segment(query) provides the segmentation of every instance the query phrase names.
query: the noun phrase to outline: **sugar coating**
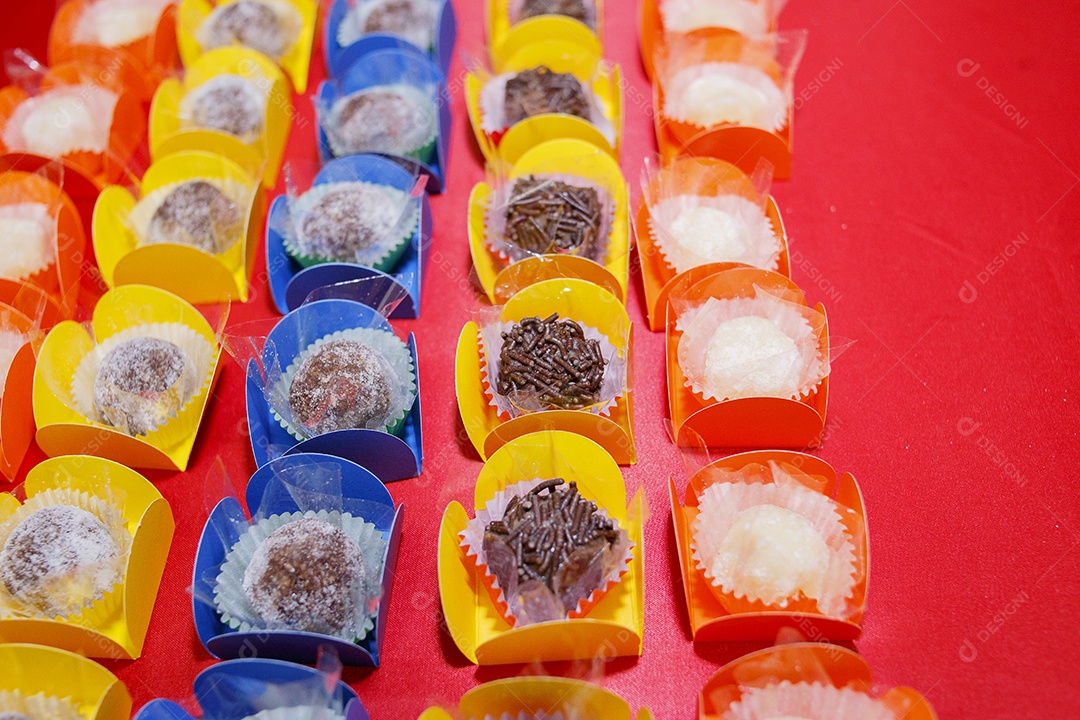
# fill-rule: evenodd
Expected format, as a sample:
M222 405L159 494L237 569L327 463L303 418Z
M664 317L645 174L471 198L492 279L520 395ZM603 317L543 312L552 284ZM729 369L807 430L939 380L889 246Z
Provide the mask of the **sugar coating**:
M0 720L35 720L29 716L22 713L14 712L2 712L0 715Z
M98 597L119 580L120 570L117 564L109 562L119 556L120 550L106 525L94 514L70 505L51 505L33 512L14 529L0 551L0 579L9 593L18 600L49 616L66 614L79 607L88 599Z
M690 120L705 127L726 123L752 125L765 101L763 95L757 88L732 78L719 75L707 75L697 79L690 84L687 94L694 99L690 107Z
M350 625L357 614L360 595L368 570L359 545L339 528L317 518L306 518L284 525L276 530L259 545L244 575L243 586L246 598L261 619L273 627L286 627L295 630L328 634L337 634Z
M295 419L304 427L316 435L338 430L357 428L373 428L383 423L390 408L392 370L387 360L376 350L356 340L333 340L318 347L302 362L293 379L289 389L289 405Z
M561 15L575 19L583 23L591 25L591 16L595 14L595 7L591 1L581 0L524 0L522 7L521 14L519 19L523 19L545 15Z
M227 4L218 6L207 20L204 36L204 49L210 49L238 43L258 51L274 59L279 59L285 54L294 37L277 13L269 4L255 0L238 0Z
M299 244L303 252L322 259L343 262L357 262L359 252L368 249L387 237L394 229L403 209L398 201L376 186L363 183L351 183L345 186L329 191L302 217Z
M166 3L153 0L99 0L87 8L85 18L80 20L80 34L84 34L96 44L108 47L117 47L125 45L148 35L155 29L159 18ZM85 20L86 26L81 25Z
M417 150L427 139L432 120L431 108L422 108L412 99L398 92L386 89L370 89L349 95L336 102L331 112L332 131L339 146L338 153L353 153L370 152L394 154L404 154Z
M19 332L0 328L0 395L2 395L4 390L4 386L11 365L17 353L26 342L26 336Z
M51 219L47 205L39 203L19 203L0 207L0 277L13 280L25 279L51 265L55 259L55 249L54 244L55 226L50 227Z
M686 208L672 221L671 231L680 246L692 253L713 262L733 261L745 254L747 250L745 241L747 233L746 225L731 214L715 208L704 206Z
M226 196L215 185L203 180L194 180L183 183L172 190L152 216L145 241L149 244L179 244L193 246L211 254L222 253L236 242L243 230L241 210L238 205Z
M751 397L756 396L791 397L797 393L800 367L800 354L795 342L770 319L757 316L744 316L725 321L716 328L705 351L705 385L716 397Z
M404 38L421 49L425 49L430 45L435 21L435 5L429 0L386 0L373 3L374 7L368 12L363 28L363 33L384 33Z
M765 603L782 607L801 592L805 597L816 600L821 597L830 559L829 549L825 541L809 520L796 512L769 503L749 508L740 512L721 542L711 562L711 573L738 593Z
M95 409L101 422L125 431L132 435L146 435L175 415L194 393L197 387L194 365L188 353L182 348L168 341L147 337L139 337L122 341L106 353L97 371L94 386Z
M725 28L734 30L748 36L757 36L765 33L768 28L768 20L766 16L764 3L747 0L721 0L703 3L699 0L664 0L660 7L664 30L669 32L686 33L703 28Z
M219 131L243 139L261 132L263 127L264 113L258 92L250 82L239 76L226 74L217 76L194 90L184 104L190 106L191 117L195 124L202 128Z
M736 62L710 62L686 67L666 80L665 114L674 119L707 127L729 124L775 131L783 125L786 119L787 102L783 93L772 77L757 67Z
M40 103L25 117L21 129L26 151L40 155L57 158L78 150L102 151L108 144L108 126L100 124L92 115L86 103L77 96L65 93L46 93L38 97Z

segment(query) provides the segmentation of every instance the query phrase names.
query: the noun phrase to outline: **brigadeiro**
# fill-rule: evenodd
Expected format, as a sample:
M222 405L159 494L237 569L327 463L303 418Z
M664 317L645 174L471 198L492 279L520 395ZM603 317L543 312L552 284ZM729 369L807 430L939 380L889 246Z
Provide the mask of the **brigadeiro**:
M427 163L432 159L438 130L438 111L433 98L418 88L404 83L371 87L341 97L323 112L323 126L334 157L360 153L379 153L411 157Z
M245 142L253 141L264 129L266 96L248 79L235 74L221 74L213 77L186 94L180 105L181 116L194 127L199 129L214 130L231 135Z
M751 0L713 0L709 2L701 2L697 0L661 0L659 8L665 32L686 33L705 28L722 28L734 30L748 37L756 37L764 34L768 31L769 23L768 11L769 3Z
M349 46L366 34L389 34L403 39L422 50L428 50L433 43L439 3L434 0L358 0L353 3L338 29L338 43L343 47Z
M559 319L558 313L545 318L528 317L513 325L509 331L503 333L497 387L499 393L507 397L526 396L535 398L543 404L568 409L581 409L600 402L605 367L607 363L598 340L587 338L581 325L570 319Z
M242 239L245 229L245 199L241 196L249 192L237 183L215 179L195 179L157 189L143 197L130 212L127 221L143 245L172 244L194 247L212 255L224 253Z
M172 0L97 0L86 4L75 26L73 37L75 44L88 44L109 47L121 47L132 43L151 34L156 28L159 20L165 8L172 4Z
M0 278L15 280L25 280L49 267L55 262L56 250L56 219L48 205L41 203L26 202L0 205Z
M543 65L513 73L507 73L495 76L487 81L480 93L481 125L484 132L491 134L504 132L526 118L553 113L575 116L593 124L609 142L614 142L614 128L603 112L589 85L571 73L557 72Z
M205 20L198 31L198 38L204 50L237 44L247 46L277 61L281 60L295 42L301 30L303 21L297 8L292 4L283 0L237 0L218 5Z
M903 711L897 712L888 704L856 688L854 684L841 688L822 682L792 682L785 680L780 682L772 682L760 687L754 686L744 686L740 688L738 699L719 709L719 720L771 720L791 718L827 718L831 720L896 720L903 716Z
M321 263L334 262L357 264L383 271L391 271L406 249L416 230L419 210L408 193L392 187L360 181L318 184L293 201L290 208L291 226L285 234L285 250L304 267Z
M87 83L54 87L24 100L13 110L0 135L8 152L25 152L51 158L60 158L77 153L101 154L109 148L113 113L120 95L103 87Z
M381 576L386 542L374 525L348 512L307 511L273 515L258 521L246 530L228 552L215 581L213 601L226 624L241 631L264 630L287 630L322 634L354 642L362 641L374 626L373 618L381 592Z
M49 619L77 614L101 599L121 581L131 538L120 511L110 503L93 495L66 490L50 490L33 497L0 524L0 578L4 587L0 597L0 616L25 616Z
M494 200L489 215L489 226L493 248L513 261L534 255L553 254L575 255L599 262L603 261L610 231L612 208L610 195L601 188L573 176L529 175L516 180L506 188L509 198Z
M660 79L664 92L662 114L675 121L689 123L706 129L724 125L733 125L758 128L770 132L777 132L787 124L787 100L784 92L773 77L755 66L731 62L709 62L686 67L665 78Z
M580 21L595 30L596 24L597 9L594 0L514 0L510 6L510 13L511 22L515 23L529 18L547 15L560 15Z
M627 534L592 501L580 495L576 482L567 483L561 478L515 483L498 494L469 524L462 536L463 542L485 572L497 579L496 602L515 626L582 616L626 571L632 545Z
M105 424L122 429L132 435L146 435L177 414L198 388L199 380L193 361L184 348L167 341L150 337L135 337L116 344L106 353L99 367L94 385L94 403L99 419Z

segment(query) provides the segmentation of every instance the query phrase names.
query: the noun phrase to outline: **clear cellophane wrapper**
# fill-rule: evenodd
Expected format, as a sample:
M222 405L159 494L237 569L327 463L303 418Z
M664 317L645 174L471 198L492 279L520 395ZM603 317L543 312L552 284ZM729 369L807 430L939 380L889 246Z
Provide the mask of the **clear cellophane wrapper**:
M83 716L80 712L77 703L70 699L51 696L40 693L28 695L17 691L4 690L0 692L0 718L10 713L15 717L24 716L31 718L46 718L50 720L83 720Z
M579 600L575 608L567 611L551 589L538 582L531 582L523 589L514 582L511 587L502 587L491 565L498 560L489 557L484 546L485 530L489 523L503 518L511 499L526 495L546 480L536 479L517 482L496 493L466 526L459 536L466 556L477 568L496 608L509 624L518 627L541 622L584 617L621 579L628 571L633 555L634 544L629 538L626 530L613 521L619 533L619 541L589 560L588 571L599 579L591 591L578 593ZM599 507L595 513L608 518L607 512ZM516 581L516 574L508 573L512 580ZM502 561L507 562L508 558L503 556ZM511 554L507 548L505 555Z
M0 618L15 618L56 619L88 626L97 626L118 610L123 600L122 589L132 538L121 510L123 500L114 489L103 486L91 493L59 486L36 493L0 523L0 579ZM12 537L31 530L19 527L38 511L59 506L67 506L89 514L100 521L109 539L113 553L99 559L72 567L64 563L50 576L46 567L30 591L24 592L11 588L5 573L14 559L10 553L17 552L11 543ZM94 550L88 547L82 549L92 558Z
M17 106L0 132L0 136L6 149L11 152L24 152L57 159L78 153L101 154L108 151L113 117L119 94L110 89L85 80L79 84L57 85L42 89L24 100Z
M384 10L388 6L394 5L397 0L350 0L349 9L338 28L337 35L337 43L343 48L351 45L367 35L376 33L393 35L407 41L421 50L429 50L434 43L440 3L438 0L408 0L410 5L416 9L416 23L404 28L390 30L380 29L378 20L372 20L372 15Z
M710 298L703 304L687 307L679 312L677 327L683 334L678 345L678 363L686 379L686 386L702 399L721 401L734 398L758 396L762 385L769 385L769 396L781 396L798 399L813 391L830 372L829 355L824 351L818 333L825 323L824 316L815 309L788 300L755 286L753 297ZM749 316L767 319L795 344L795 357L787 354L727 361L713 379L709 377L708 353L715 331L725 322Z
M415 158L427 163L433 157L440 128L438 87L419 77L406 79L398 78L391 82L371 86L349 93L339 93L331 104L320 98L315 99L317 120L325 133L332 155L338 157L361 153L377 153ZM366 127L375 127L369 123L362 125L347 120L345 114L353 102L364 95L380 97L396 96L404 105L399 110L401 121L368 136L355 137L355 133Z
M357 544L363 561L348 585L350 612L341 629L327 636L358 643L366 639L373 629L382 593L383 561L388 541L375 524L386 524L391 509L376 502L343 496L339 465L316 461L307 465L279 470L266 486L258 508L249 519L237 505L234 510L211 518L213 534L208 536L220 543L226 551L224 561L198 577L192 589L195 599L213 607L228 627L243 632L301 630L286 623L265 619L252 604L245 587L245 576L263 542L275 531L291 523L314 518L339 530ZM317 608L310 608L305 620L317 624L328 622ZM207 504L214 507L221 498L221 490L207 486ZM289 512L277 511L284 503L297 509Z
M786 680L761 687L741 687L741 697L720 713L721 720L768 720L776 718L819 718L823 720L898 720L902 716L896 713L885 703L851 687L839 688L819 682L802 682L794 683Z
M152 35L155 31L162 14L174 0L96 0L85 5L73 28L71 40L73 44L97 46L111 48L121 48Z
M848 618L859 609L853 605L854 589L865 576L866 567L858 549L862 539L854 511L838 504L815 488L816 482L791 465L770 462L767 466L753 464L736 471L724 471L721 477L707 486L699 497L699 513L692 525L691 549L697 571L702 573L710 588L729 613L759 612L773 610L816 613L842 619ZM742 512L762 505L771 505L794 513L808 521L827 546L829 558L827 568L821 577L821 595L816 598L807 597L801 589L782 597L761 597L754 587L742 580L741 572L751 569L746 558L741 556L723 577L714 574L714 559Z
M70 396L73 407L82 416L129 434L152 434L159 439L170 444L187 436L197 425L199 417L184 412L194 398L201 394L212 382L217 349L194 329L184 324L178 323L151 323L131 326L113 334L94 346L81 360L71 380L70 392L58 396ZM96 397L99 369L109 352L123 342L137 338L153 338L170 343L181 349L189 361L177 380L165 392L153 394L131 391L116 387L110 388L110 408L100 407ZM128 416L126 411L139 412L137 427L130 427L124 418Z
M508 264L532 257L548 254L572 255L586 258L603 265L608 261L613 221L616 209L614 200L608 188L582 177L567 173L545 172L514 178L493 178L493 190L485 217L485 236L487 247L504 263ZM547 218L547 236L552 246L544 252L537 252L524 248L510 240L507 234L508 212L517 205L527 203L546 188L552 187L554 183L562 183L580 188L588 188L596 191L599 202L596 241L588 247L561 248L557 245L555 234L558 230L558 218ZM540 181L540 185L522 187L522 181L534 178Z
M28 281L40 276L55 265L57 248L57 215L60 203L50 204L39 202L19 202L0 205L0 278L21 281Z
M139 247L162 241L153 237L151 230L155 215L172 194L183 186L198 182L204 182L212 186L235 207L231 211L235 221L227 224L211 223L213 253L202 246L204 238L192 238L190 242L173 243L170 238L169 244L181 244L200 248L212 255L221 256L236 250L238 243L245 239L248 216L254 195L258 190L258 186L223 177L201 177L163 185L141 196L123 221L136 238Z
M247 144L254 144L264 134L268 103L273 81L255 68L254 63L246 63L243 74L225 73L213 76L196 86L189 88L182 97L178 109L181 130L215 130L232 136ZM224 117L222 113L234 113L234 118ZM228 128L229 121L242 127ZM215 102L224 106L217 109L211 105ZM223 95L231 95L227 101L222 100Z
M270 36L260 38L254 43L243 43L225 26L219 26L221 16L230 3L219 3L196 31L196 40L204 51L235 44L243 44L265 54L278 63L288 54L296 43L303 28L303 18L295 5L287 0L243 0L261 5L271 10L276 17L279 27L277 32Z
M504 333L509 332L517 322L499 320L498 307L478 312L475 320L478 324L482 381L485 396L504 421L532 412L567 409L562 406L542 399L539 393L521 392L509 396L499 393L498 386ZM579 323L587 340L595 340L599 345L600 354L606 361L599 397L595 403L574 409L607 417L620 399L628 393L628 359L625 352L619 350L610 339L597 329Z

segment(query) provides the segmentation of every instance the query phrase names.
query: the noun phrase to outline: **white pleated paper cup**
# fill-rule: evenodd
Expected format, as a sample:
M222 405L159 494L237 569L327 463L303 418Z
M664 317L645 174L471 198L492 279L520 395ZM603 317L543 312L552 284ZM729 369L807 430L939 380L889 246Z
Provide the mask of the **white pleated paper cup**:
M333 708L310 706L298 706L294 707L283 707L264 710L260 711L254 715L246 717L242 720L345 720L345 716L339 711Z
M304 267L331 262L347 262L386 272L390 272L400 259L418 229L419 217L419 206L408 193L389 186L361 181L317 184L297 198L289 200L290 225L283 239L286 252ZM352 259L344 260L319 252L306 237L303 227L306 218L312 215L319 202L328 195L343 190L351 190L369 197L369 210L372 215L370 229L380 237L367 248L357 248Z
M14 713L24 715L30 718L39 718L51 720L84 720L84 716L80 713L78 703L69 698L62 698L39 693L27 695L16 690L1 690L0 695L0 715L7 713Z
M775 718L826 718L830 720L897 720L897 716L883 702L851 688L839 688L817 682L803 682L795 683L786 680L761 687L742 687L740 699L730 704L726 709L722 709L719 717L723 720L769 720Z
M678 274L708 263L736 262L771 271L778 270L781 245L771 221L759 205L737 194L710 196L683 194L667 197L649 208L649 228L650 236L666 264Z
M132 540L120 508L104 499L88 493L61 488L44 490L30 498L0 524L0 548L4 548L13 532L36 512L50 507L65 506L73 507L93 515L105 526L117 551L116 556L93 566L81 568L82 585L102 589L95 592L83 592L87 587L69 589L77 595L65 598L52 597L48 608L32 606L14 596L4 584L0 582L0 618L23 617L52 620L57 619L73 624L88 626L98 626L121 607L125 571Z
M686 379L684 384L702 399L721 401L742 397L762 396L755 373L767 371L775 376L772 389L764 396L785 397L796 400L815 390L829 373L829 357L823 352L814 326L819 323L820 314L814 309L783 300L757 288L755 297L718 299L710 298L702 305L684 311L677 321L677 329L682 332L677 353L679 365ZM717 329L724 323L735 318L759 317L769 321L795 344L796 356L793 363L788 357L758 358L727 370L738 370L742 375L723 388L709 382L706 370L708 348ZM774 361L785 365L768 366Z
M126 432L124 428L109 425L98 411L95 400L95 384L99 369L108 352L124 341L139 338L153 338L173 344L183 350L191 362L169 392L175 389L181 399L175 410L168 414L145 435L166 447L181 441L196 429L201 415L193 411L192 401L208 388L213 378L216 348L194 329L181 323L153 323L130 327L111 336L95 346L85 355L77 366L71 382L71 395L75 410L89 420Z
M285 368L280 377L269 389L270 393L269 404L272 413L282 427L295 439L302 441L311 437L292 416L288 401L291 385L303 362L324 344L339 340L350 340L358 342L378 352L386 361L393 376L389 378L391 393L389 409L384 417L373 420L367 428L395 434L400 433L405 421L415 402L417 394L416 372L408 346L393 333L374 328L355 328L339 331L323 337L308 346Z
M214 604L224 623L231 628L243 633L265 630L288 630L283 627L272 627L265 623L248 601L244 589L244 576L259 546L276 530L288 524L310 518L318 519L339 528L359 546L369 575L367 579L372 587L381 587L381 581L386 541L375 525L348 513L320 511L309 511L274 515L259 521L248 529L228 552L219 570L214 587ZM340 632L331 636L353 643L362 642L373 629L377 611L369 612L368 598L356 598L356 615Z
M392 32L366 29L369 18L373 12L394 2L394 0L355 0L349 9L338 28L337 37L338 44L343 48L348 47L367 35L377 33L390 35L403 39L422 50L430 50L434 43L438 9L438 3L433 0L409 0L414 6L418 6L426 16L426 23L420 23L403 31Z
M664 116L677 122L688 123L706 129L726 125L758 128L770 132L779 132L787 123L787 98L783 91L767 73L753 66L729 62L710 62L683 68L664 81L664 105L661 111Z
M516 497L522 497L547 480L534 479L515 483L495 493L466 525L459 535L460 545L466 557L471 559L485 574L485 583L495 595L493 599L498 610L510 624L520 626L521 621L514 609L514 604L501 586L496 575L490 570L483 542L487 525L504 517L510 501ZM620 534L621 542L613 548L614 552L608 554L604 575L598 587L591 592L589 596L580 600L575 610L570 612L569 617L581 617L585 608L591 608L605 595L618 584L629 569L635 545L617 520L612 519L614 527ZM594 514L606 518L610 517L605 509L598 507Z
M0 205L0 278L21 281L25 281L53 266L56 260L57 219L49 205L35 202L21 202Z
M829 551L829 562L822 580L821 597L805 599L815 602L820 613L831 617L844 618L850 615L850 601L853 597L857 573L854 543L842 521L839 508L830 498L803 486L785 474L774 463L770 463L774 479L772 483L735 481L714 483L706 488L699 498L699 514L692 524L691 549L696 568L701 572L717 597L729 612L742 612L762 607L784 610L802 597L800 590L795 596L779 598L765 598L746 588L739 578L714 575L713 561L725 538L742 512L758 506L771 505L790 511L807 520L821 537Z
M142 197L131 210L126 219L126 223L136 236L139 246L150 245L149 230L155 213L173 192L181 186L200 181L205 182L216 188L229 200L237 206L239 215L238 231L225 248L213 254L219 258L244 239L244 230L247 226L246 217L254 191L252 187L232 179L221 177L205 177L190 179L161 186Z

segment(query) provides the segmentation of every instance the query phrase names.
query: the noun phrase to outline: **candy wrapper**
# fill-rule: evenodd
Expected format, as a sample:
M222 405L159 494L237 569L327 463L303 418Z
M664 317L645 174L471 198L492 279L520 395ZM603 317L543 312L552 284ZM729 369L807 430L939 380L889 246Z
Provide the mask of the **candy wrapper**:
M594 77L581 77L569 72L559 72L543 65L517 71L493 75L480 69L474 70L484 83L479 96L481 130L490 135L499 137L516 124L530 117L555 113L576 116L593 124L613 147L616 141L616 130L592 88Z
M777 271L783 246L779 228L774 227L768 215L769 188L774 167L767 160L760 159L756 173L749 177L730 164L694 159L679 159L667 165L646 161L641 176L643 198L648 214L648 229L650 239L672 272L679 274L708 263L739 263L773 271Z
M557 15L574 19L585 24L591 29L595 31L597 27L598 8L596 0L510 0L507 6L510 24L513 25L524 20L545 15Z
M295 5L284 0L237 0L218 4L202 23L194 35L204 51L235 44L245 45L279 62L289 53L297 42L303 29L304 19Z
M708 28L728 29L749 37L757 37L765 34L776 24L776 20L787 0L713 0L709 2L698 2L694 0L657 0L661 18L663 32L682 34Z
M632 559L633 544L625 531L600 508L579 494L575 482L565 488L563 479L538 480L518 482L497 493L465 528L461 535L461 543L466 555L483 571L485 583L496 605L510 624L519 627L531 624L584 616L625 574ZM546 552L532 549L551 546Z
M241 633L283 630L324 635L353 643L363 642L374 627L382 590L383 563L388 540L376 526L388 525L387 506L376 501L343 496L341 470L336 463L314 459L308 463L277 468L250 520L244 516L238 502L229 513L212 513L210 521L217 539L226 550L223 562L196 577L193 592L197 601L211 605L226 626ZM216 505L220 495L208 487L208 504ZM292 512L279 512L283 505L297 508Z
M764 290L755 285L752 297L709 298L702 304L676 308L678 315L677 329L683 333L678 345L678 363L686 377L686 386L705 400L724 400L741 397L783 397L797 399L814 390L829 373L830 361L818 333L825 323L824 316L816 310L785 297L776 290Z
M559 318L557 313L546 318L532 317L515 322L500 319L500 307L478 313L476 320L479 327L485 393L491 404L505 420L527 413L549 410L578 410L607 416L619 398L627 393L627 358L608 337L595 328L579 324L571 318Z
M349 0L349 8L337 30L336 40L341 47L348 47L365 36L373 34L388 35L402 39L423 51L429 51L434 44L441 3L437 0Z
M686 130L676 134L690 137L703 131L725 126L753 127L776 134L789 124L792 104L792 86L794 74L805 47L805 31L795 31L753 39L700 35L672 36L657 53L656 71L660 115Z
M294 163L287 164L285 170L288 198L287 213L271 217L272 229L283 238L285 251L304 268L325 263L347 263L368 267L384 272L392 272L418 234L425 185L415 168L412 174L412 191L407 191L348 170L350 166L342 160L342 172L336 172L325 182L312 182L313 169Z
M122 492L102 482L87 491L78 489L62 477L58 477L54 486L30 497L13 512L0 519L0 619L33 618L45 620L59 619L88 626L114 612L123 604L121 590L132 540L122 512L124 501Z
M98 46L108 48L127 48L140 41L150 41L150 36L155 33L162 14L173 4L173 0L95 0L82 3L70 37L73 44Z

